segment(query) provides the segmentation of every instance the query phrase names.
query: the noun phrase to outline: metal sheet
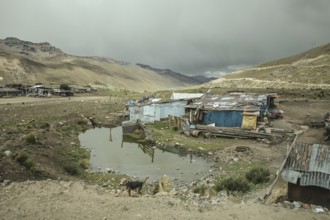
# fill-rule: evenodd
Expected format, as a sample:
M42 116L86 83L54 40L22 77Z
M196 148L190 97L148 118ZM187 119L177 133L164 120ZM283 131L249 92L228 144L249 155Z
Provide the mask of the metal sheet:
M281 174L281 177L286 181L291 183L296 184L301 174L300 173L300 172L292 170L283 170Z

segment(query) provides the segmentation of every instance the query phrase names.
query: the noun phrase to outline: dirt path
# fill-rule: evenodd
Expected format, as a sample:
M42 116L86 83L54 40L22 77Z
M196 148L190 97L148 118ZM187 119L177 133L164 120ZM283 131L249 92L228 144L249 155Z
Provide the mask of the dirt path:
M57 97L45 98L35 97L37 98L32 97L28 97L24 96L25 97L6 98L0 98L0 104L9 104L28 103L45 103L43 104L59 102L78 101L88 101L90 100L97 101L109 99L109 97L107 96L83 96L63 97Z
M263 205L253 200L245 202L241 201L232 202L230 197L226 196L212 199L221 201L214 205L209 205L203 206L192 203L170 195L161 195L151 196L145 195L141 197L128 197L126 192L118 193L106 190L104 188L94 185L87 185L81 182L41 181L36 182L31 182L13 183L5 187L0 187L0 219L90 219L245 219L263 220L286 219L313 219L324 220L329 219L328 213L317 213L311 209L305 209L301 208L297 209L286 208L275 205Z

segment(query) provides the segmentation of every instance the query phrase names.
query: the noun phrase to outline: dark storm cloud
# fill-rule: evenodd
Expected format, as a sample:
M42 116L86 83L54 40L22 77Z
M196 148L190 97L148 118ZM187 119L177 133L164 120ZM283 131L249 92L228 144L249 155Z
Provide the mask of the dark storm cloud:
M219 0L73 0L0 0L0 38L11 36L35 42L47 41L68 53L78 55L90 55L105 56L134 63L143 63L159 68L168 68L187 74L197 74L220 75L225 72L302 52L313 47L329 42L330 30L330 0L233 0L229 1Z

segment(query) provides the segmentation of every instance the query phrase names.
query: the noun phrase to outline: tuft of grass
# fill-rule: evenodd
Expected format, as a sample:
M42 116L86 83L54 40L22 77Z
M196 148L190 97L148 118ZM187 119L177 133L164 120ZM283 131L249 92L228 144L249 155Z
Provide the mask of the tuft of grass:
M259 184L264 183L269 181L270 177L270 171L265 169L261 167L257 167L259 168L254 168L250 170L250 171L245 174L245 178L249 181L255 184Z
M80 164L80 167L84 169L88 169L90 167L90 163L88 159L83 159L82 161L81 159L79 166Z
M25 167L26 169L30 170L34 170L35 167L35 163L31 160L29 158L27 154L23 152L24 153L20 153L18 157L16 159L17 162Z
M200 185L202 186L199 186L193 189L193 192L196 193L201 194L199 195L204 196L207 189L208 188L204 185Z
M27 161L28 157L28 155L27 154L23 152L24 153L20 153L16 159L16 161L22 165Z
M79 170L78 166L74 164L67 164L63 166L63 169L69 174L74 176L79 174L80 173Z
M228 192L233 192L235 191L244 193L249 191L250 190L250 186L246 180L240 177L236 178L231 177L224 179L216 183L215 188L216 191L218 192L224 190L225 190Z
M174 207L175 203L171 201L168 201L167 203L170 207Z
M31 134L26 135L24 139L25 139L26 143L31 144L36 144L37 142L35 135L33 133L29 133Z
M43 124L39 127L43 129L49 130L50 126L51 125L47 122Z

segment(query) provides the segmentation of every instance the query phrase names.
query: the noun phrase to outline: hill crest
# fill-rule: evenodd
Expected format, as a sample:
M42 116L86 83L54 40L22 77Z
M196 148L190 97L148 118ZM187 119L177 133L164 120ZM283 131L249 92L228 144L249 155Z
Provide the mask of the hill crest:
M139 91L155 91L159 90L176 89L201 83L191 77L171 71L161 74L151 68L147 69L140 66L126 62L104 57L94 57L69 55L47 42L35 43L24 41L14 37L9 37L3 40L0 39L0 84L23 83L33 85L38 82L46 85L59 84L90 85L115 89L123 89Z
M329 43L295 55L261 64L245 69L233 72L221 78L212 81L205 85L210 86L235 87L242 88L330 88L330 43Z

